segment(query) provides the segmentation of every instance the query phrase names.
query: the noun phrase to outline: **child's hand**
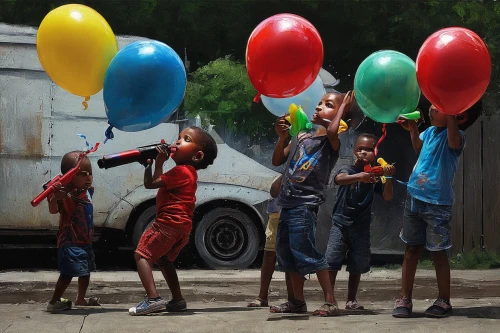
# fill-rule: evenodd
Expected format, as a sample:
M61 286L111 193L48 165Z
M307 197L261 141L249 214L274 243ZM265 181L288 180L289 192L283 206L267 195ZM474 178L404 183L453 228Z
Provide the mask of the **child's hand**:
M345 96L343 101L341 107L344 106L344 109L347 106L352 104L354 100L354 91L348 91Z
M393 165L389 164L388 164L383 167L384 172L384 176L393 176L395 173L395 167Z
M65 188L63 187L61 183L58 183L54 184L54 190L55 188L54 196L56 200L63 200L67 197L67 193Z
M358 174L359 180L360 182L367 183L376 183L378 180L378 176L374 174L365 172L362 172Z
M156 148L158 152L158 154L156 158L156 163L163 164L169 158L169 154L168 149L160 145Z
M290 128L286 121L285 116L280 116L282 117L278 117L275 123L275 130L279 137L285 139L289 137L289 134Z

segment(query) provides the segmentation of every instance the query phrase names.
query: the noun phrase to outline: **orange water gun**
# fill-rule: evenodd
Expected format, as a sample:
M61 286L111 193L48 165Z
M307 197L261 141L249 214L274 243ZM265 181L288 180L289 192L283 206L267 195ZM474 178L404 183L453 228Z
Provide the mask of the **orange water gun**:
M389 164L382 158L378 158L376 162L380 165L378 166L372 166L368 164L364 166L364 172L371 173L376 175L380 177L382 184L386 184L386 178L384 175L384 167Z

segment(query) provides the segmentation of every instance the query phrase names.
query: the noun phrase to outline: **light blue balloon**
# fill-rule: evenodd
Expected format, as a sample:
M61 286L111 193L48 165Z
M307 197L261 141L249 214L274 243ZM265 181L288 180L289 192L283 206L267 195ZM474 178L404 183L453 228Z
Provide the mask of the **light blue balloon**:
M186 88L186 72L182 60L172 48L165 44L157 41L138 41L128 45L117 53L108 67L104 81L103 96L107 115L110 125L123 131L134 132L149 129L165 121L179 106L183 100Z
M309 119L311 119L316 107L326 93L321 79L318 75L314 82L304 91L296 96L285 98L273 98L262 95L261 99L265 107L272 113L277 116L281 116L288 112L290 104L294 103L298 106L301 106L303 111L308 115Z

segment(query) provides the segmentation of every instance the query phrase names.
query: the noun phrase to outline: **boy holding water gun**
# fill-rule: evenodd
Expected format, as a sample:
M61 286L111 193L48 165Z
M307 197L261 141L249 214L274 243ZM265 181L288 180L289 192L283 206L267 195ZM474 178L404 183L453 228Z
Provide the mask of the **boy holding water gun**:
M60 273L53 295L47 306L47 311L56 312L71 309L72 302L61 298L67 288L74 277L78 277L78 293L75 305L82 306L99 306L99 299L94 297L84 298L90 281L90 272L95 270L95 259L92 247L92 240L94 227L92 197L94 193L92 171L90 160L81 151L73 151L64 155L61 162L61 171L63 175L72 172L76 172L69 183L64 186L59 182L54 183L55 192L48 197L48 205L50 214L60 214L59 221L59 229L57 237L58 259L58 266ZM79 170L74 169L80 161Z
M387 164L382 159L378 160L381 166L372 167L376 162L375 148L377 143L377 138L370 134L360 134L357 139L354 146L354 154L355 160L353 165L342 165L335 177L335 182L339 187L337 194L337 200L332 213L332 224L325 257L328 263L330 280L333 291L337 274L341 267L343 262L347 257L347 271L349 272L348 293L345 309L350 310L363 309L364 307L358 303L356 296L360 280L361 274L368 272L370 268L370 236L371 208L375 193L382 195L385 200L390 200L392 196L392 186L391 179L385 179L385 176L392 176L395 171L394 166Z

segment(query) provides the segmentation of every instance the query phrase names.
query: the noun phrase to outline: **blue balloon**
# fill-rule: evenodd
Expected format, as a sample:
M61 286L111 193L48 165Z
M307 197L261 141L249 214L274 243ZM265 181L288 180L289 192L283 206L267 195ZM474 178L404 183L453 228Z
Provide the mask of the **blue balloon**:
M299 94L292 97L284 98L273 98L261 95L261 99L265 107L272 113L277 116L281 116L288 112L290 104L294 103L298 106L301 106L303 111L311 118L315 111L316 107L326 93L321 79L318 75L314 82L304 91Z
M182 60L172 48L165 44L157 41L138 41L128 45L117 53L108 67L104 81L103 96L107 115L110 125L126 132L134 132L149 129L165 121L179 106L183 100L186 88L186 72Z

